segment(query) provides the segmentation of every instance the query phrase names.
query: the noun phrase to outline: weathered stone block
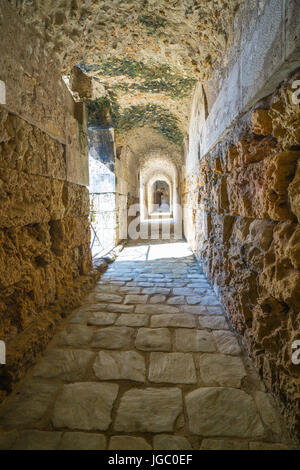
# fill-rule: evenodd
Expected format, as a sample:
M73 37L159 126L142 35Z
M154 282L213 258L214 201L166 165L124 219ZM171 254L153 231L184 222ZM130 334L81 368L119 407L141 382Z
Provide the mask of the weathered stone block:
M273 126L272 125L272 120L267 109L258 108L253 111L252 116L252 131L257 134L264 135L272 135Z
M76 381L84 379L85 374L89 363L94 355L94 352L83 350L68 350L52 349L47 352L43 360L34 370L33 375L34 377L53 378L62 378L69 381Z
M254 437L258 437L264 435L264 429L261 422L253 400L251 396L240 390L230 388L213 387L209 388L201 388L193 391L186 396L186 403L189 420L189 426L191 433L203 436L230 436L239 438ZM233 402L236 406L231 406Z
M113 349L124 348L128 348L132 347L133 343L134 329L129 327L121 326L123 327L109 327L95 332L93 336L92 345L95 348Z
M216 347L212 335L208 331L198 330L191 330L183 328L179 328L175 330L175 343L177 351L194 352L212 352L216 351Z
M109 446L109 450L136 450L134 451L141 450L152 450L152 447L148 444L146 440L140 437L126 436L121 435L123 436L115 436L111 437Z
M170 383L177 384L184 383L184 384L197 382L196 371L192 355L183 353L162 353L154 352L150 354L149 381L157 383Z
M92 431L100 430L103 431L107 429L111 422L111 411L118 392L119 387L115 384L111 384L88 382L69 384L64 386L56 400L52 417L52 421L54 428L65 428Z
M13 445L11 449L14 450L56 450L60 441L62 433L53 431L52 432L33 430L31 431L23 431L19 437Z
M160 435L154 436L153 441L153 446L155 450L192 450L192 447L188 440L184 437L179 435L170 435L162 434Z
M294 216L290 209L288 199L288 186L295 174L297 161L299 157L299 152L292 151L277 154L276 156L267 158L260 162L245 166L235 171L228 176L228 190L230 210L230 214L254 218L269 218L275 220L293 220Z
M57 383L48 383L31 381L27 383L21 393L15 396L14 398L5 409L0 418L0 427L13 429L21 427L29 427L39 421L44 415L47 409L59 387Z
M136 348L145 351L171 351L171 336L170 331L166 328L140 328L138 331L135 343Z
M144 390L132 389L124 393L121 399L115 422L115 430L127 432L164 432L173 431L175 422L182 410L182 401L181 390L177 388L166 388L162 389L148 388Z
M61 450L106 450L106 438L104 435L96 433L71 432L66 432L63 436L59 448Z
M224 386L238 388L241 386L242 380L246 375L246 371L244 367L242 359L238 357L233 357L221 354L202 354L199 359L200 375L206 386Z
M96 360L93 366L94 374L101 380L130 380L138 382L145 382L146 378L146 370L145 361L142 355L134 351L101 351L97 356Z
M64 204L66 208L66 215L71 217L75 217L88 216L90 208L89 195L88 189L84 186L77 185L72 183L66 182L63 189L63 198Z

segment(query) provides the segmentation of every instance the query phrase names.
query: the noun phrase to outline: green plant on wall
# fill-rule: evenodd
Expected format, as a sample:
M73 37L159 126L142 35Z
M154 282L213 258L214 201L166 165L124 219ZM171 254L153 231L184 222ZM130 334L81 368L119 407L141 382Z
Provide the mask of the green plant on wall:
M164 136L177 145L181 145L183 141L183 134L179 128L177 120L175 116L171 114L168 110L158 105L154 105L148 104L149 105L142 106L142 105L125 108L118 118L117 123L117 128L119 132L127 131L135 127L142 127L147 124L152 124L154 128L163 134Z
M111 111L112 106L112 102L109 96L105 96L95 100L91 100L87 102L89 115L89 125L112 125L111 116L112 112Z
M92 65L80 64L81 69L85 72L95 72L99 81L105 86L107 92L106 96L88 103L89 113L89 124L94 125L112 125L116 127L118 133L122 133L134 128L150 124L172 142L178 145L182 144L184 136L179 126L177 118L166 108L157 104L136 105L121 109L119 102L120 97L125 94L135 94L135 92L143 92L149 94L159 93L180 99L190 94L191 89L195 83L194 79L185 78L175 72L166 64L157 65L146 64L140 61L135 61L128 58L120 58L114 57L100 64L96 63ZM119 81L111 81L111 77L120 77Z

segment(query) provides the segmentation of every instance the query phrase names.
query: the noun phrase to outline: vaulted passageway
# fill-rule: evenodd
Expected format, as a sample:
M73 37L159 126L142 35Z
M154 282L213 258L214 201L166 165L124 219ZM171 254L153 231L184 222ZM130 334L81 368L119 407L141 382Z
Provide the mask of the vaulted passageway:
M80 0L0 0L0 448L29 448L106 447L279 448L299 446L300 412L300 34L299 0ZM149 403L141 410L140 401Z

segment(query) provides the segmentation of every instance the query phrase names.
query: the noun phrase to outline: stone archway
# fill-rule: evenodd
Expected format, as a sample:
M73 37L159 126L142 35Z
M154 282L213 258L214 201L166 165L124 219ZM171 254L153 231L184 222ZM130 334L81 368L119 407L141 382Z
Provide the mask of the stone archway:
M97 286L61 333L21 393L15 394L1 416L13 433L0 426L0 447L42 446L62 447L92 445L113 448L119 440L156 449L170 445L200 448L285 448L289 441L265 389L274 393L295 439L300 438L299 353L300 263L299 259L300 207L299 65L300 3L296 0L217 0L85 1L4 0L0 1L0 340L6 343L7 363L0 371L0 401L4 400L42 353L62 322L98 282ZM100 163L105 175L93 194L105 194L105 177L112 180L110 200L114 205L107 224L115 244L127 236L127 225L135 220L160 238L151 244L137 239L99 281L99 276L115 257L117 250L105 259L92 259L90 244L90 216L88 156L88 129L94 126L115 134L110 143L114 150L111 162L94 158L95 167ZM148 216L153 196L153 183L164 180L169 187L170 218ZM189 252L177 250L173 257L174 240L168 232L168 243L160 243L166 225L182 226L180 209L182 205ZM251 372L234 331L238 332L265 385ZM166 405L159 408L155 430L151 425L157 390ZM166 423L163 414L173 400L178 403L173 423ZM96 154L101 155L106 132L101 133ZM125 420L130 402L131 428ZM122 411L121 424L114 419ZM103 372L103 364L108 366L108 377ZM138 435L145 423L145 435ZM137 213L128 215L132 205Z

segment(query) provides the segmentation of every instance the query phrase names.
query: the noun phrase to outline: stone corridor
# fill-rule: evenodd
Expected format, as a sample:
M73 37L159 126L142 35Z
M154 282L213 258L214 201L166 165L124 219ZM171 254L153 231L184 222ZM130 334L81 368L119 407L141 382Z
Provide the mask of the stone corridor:
M29 373L2 409L0 419L0 449L112 449L116 450L225 449L289 449L290 444L275 405L267 393L254 368L243 352L239 337L233 332L222 308L188 245L181 241L165 242L157 241L128 245L103 275L93 291L65 322L46 350L43 357Z

